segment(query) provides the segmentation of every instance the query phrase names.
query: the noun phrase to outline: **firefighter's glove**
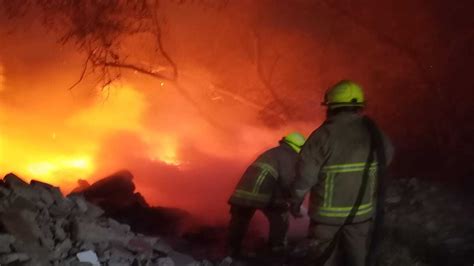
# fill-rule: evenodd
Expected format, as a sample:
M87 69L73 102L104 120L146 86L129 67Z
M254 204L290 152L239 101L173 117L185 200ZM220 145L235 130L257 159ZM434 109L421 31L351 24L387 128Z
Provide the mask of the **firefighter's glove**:
M291 204L290 208L290 212L293 217L295 218L299 218L303 217L303 213L302 215L301 210L300 208L301 204Z

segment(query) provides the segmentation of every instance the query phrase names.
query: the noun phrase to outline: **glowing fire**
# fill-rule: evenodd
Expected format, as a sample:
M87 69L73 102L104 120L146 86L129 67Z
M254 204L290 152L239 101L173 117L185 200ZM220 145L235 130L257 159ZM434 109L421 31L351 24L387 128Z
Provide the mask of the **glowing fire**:
M98 164L104 159L99 157L102 143L110 136L119 132L129 132L144 139L149 149L149 160L158 160L171 165L180 165L181 161L177 157L178 142L175 138L152 131L143 126L142 120L147 106L144 95L132 87L127 85L111 87L99 90L93 103L72 113L63 121L45 121L41 114L34 114L24 113L4 107L0 107L0 174L6 174L6 172L14 172L28 180L35 179L61 186L67 190L74 188L76 180L91 178L99 166ZM28 119L33 122L25 123ZM50 128L56 129L51 133Z
M156 138L147 138L150 140L146 143L152 147L150 150L149 155L150 160L155 161L159 160L167 164L172 165L178 166L183 163L178 159L177 150L178 144L176 139L169 136L164 135L162 136L156 136Z

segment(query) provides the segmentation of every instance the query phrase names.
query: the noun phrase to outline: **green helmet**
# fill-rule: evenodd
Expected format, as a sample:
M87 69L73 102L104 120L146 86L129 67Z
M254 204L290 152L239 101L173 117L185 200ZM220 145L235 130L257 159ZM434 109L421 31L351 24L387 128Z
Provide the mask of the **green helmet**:
M301 134L297 132L294 132L289 134L283 138L283 142L287 143L290 147L298 153L299 153L306 140L305 141L305 137Z
M326 92L324 100L323 105L326 105L330 108L334 108L351 106L362 107L365 105L364 95L362 87L355 83L351 81L347 80L342 80L333 86Z

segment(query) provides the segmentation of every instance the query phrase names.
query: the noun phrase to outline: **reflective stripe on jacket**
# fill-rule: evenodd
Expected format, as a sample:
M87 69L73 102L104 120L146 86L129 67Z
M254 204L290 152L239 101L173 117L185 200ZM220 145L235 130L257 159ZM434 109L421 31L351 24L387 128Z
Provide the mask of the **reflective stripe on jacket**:
M297 157L297 153L285 143L280 143L280 145L265 152L257 158L257 160L248 167L241 178L229 200L229 204L259 208L263 208L271 204L276 204L287 201L289 194L289 187L295 176L295 168Z
M311 190L309 212L310 218L317 222L328 224L342 224L351 211L359 193L363 178L364 171L368 166L368 181L364 191L362 201L355 215L354 222L361 222L371 218L375 209L375 200L377 172L377 164L376 157L369 167L367 163L370 147L370 133L363 121L363 117L359 114L343 112L330 117L324 122L322 126L312 133L303 147L297 164L298 174L292 189L293 201L301 202L307 192ZM390 142L385 138L385 150L389 162L393 152Z

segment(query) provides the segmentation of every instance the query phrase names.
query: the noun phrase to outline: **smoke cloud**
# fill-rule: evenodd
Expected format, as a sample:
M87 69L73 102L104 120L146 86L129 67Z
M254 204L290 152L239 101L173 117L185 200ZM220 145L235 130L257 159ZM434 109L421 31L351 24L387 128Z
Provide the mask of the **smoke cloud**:
M396 7L410 16L397 17L398 12L387 14L392 22L354 19L358 17L371 18L367 14L380 14L391 9L380 6L377 1L360 10L302 0L289 5L278 1L232 1L223 9L206 8L196 4L164 4L161 11L165 19L163 38L164 47L178 66L178 84L154 79L137 73L124 71L121 79L104 88L97 86L97 77L92 74L71 90L67 90L79 77L83 67L84 55L77 52L74 46L57 44L55 35L48 32L31 17L15 22L0 19L4 28L22 28L12 33L1 31L0 51L0 174L14 172L28 179L38 179L58 185L66 192L74 188L78 179L96 180L120 169L129 169L134 175L138 190L153 204L186 209L205 223L223 223L227 218L227 198L246 167L259 153L275 145L283 135L293 131L300 131L307 135L324 120L324 109L318 106L327 87L343 78L351 78L366 87L369 114L375 117L393 139L400 156L417 160L396 160L395 165L404 174L419 171L439 160L443 151L459 149L454 140L449 148L438 141L452 133L444 130L457 121L464 121L461 114L448 119L444 111L453 103L443 101L442 110L433 109L447 94L448 86L439 89L439 94L433 96L431 84L448 84L453 78L443 67L447 61L463 69L466 60L460 60L467 48L450 50L445 47L426 44L439 43L436 38L457 39L450 30L453 26L438 12L439 6L417 1ZM135 62L159 62L147 37L136 36L122 43ZM468 97L452 96L460 110L469 110ZM469 136L467 127L455 132L460 137ZM417 34L413 34L410 24L415 25ZM437 110L428 116L425 110ZM450 91L457 96L463 91Z

